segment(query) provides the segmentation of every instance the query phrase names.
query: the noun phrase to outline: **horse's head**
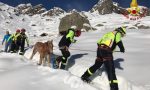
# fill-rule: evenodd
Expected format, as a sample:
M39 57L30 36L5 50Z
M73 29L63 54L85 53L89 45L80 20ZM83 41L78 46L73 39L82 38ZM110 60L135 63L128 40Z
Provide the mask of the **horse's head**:
M50 52L51 53L53 53L53 40L49 41L47 41Z

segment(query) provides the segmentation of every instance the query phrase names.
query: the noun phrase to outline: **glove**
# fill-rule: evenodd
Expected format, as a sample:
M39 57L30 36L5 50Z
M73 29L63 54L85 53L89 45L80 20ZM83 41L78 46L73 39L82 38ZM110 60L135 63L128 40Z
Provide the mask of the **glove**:
M77 40L74 40L73 43L76 43Z
M29 47L29 44L27 44L27 47Z
M125 51L125 49L120 49L120 52L124 53Z

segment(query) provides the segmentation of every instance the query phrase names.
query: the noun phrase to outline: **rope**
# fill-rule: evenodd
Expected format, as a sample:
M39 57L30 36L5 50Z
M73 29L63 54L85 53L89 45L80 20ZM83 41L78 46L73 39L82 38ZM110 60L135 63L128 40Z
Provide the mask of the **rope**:
M71 50L81 51L92 52L98 52L93 50L89 50L85 49L87 50L82 49L72 48L68 48ZM57 48L53 50L59 49L59 47L57 46L53 46ZM33 46L33 45L29 47L30 48L34 47ZM113 51L116 52L121 52L119 51Z
M93 52L97 52L96 51L90 50L85 50L73 48L70 48L70 50L74 50L83 51Z
M84 50L80 49L70 48L70 50L74 50L83 51L95 52L96 52L98 51L88 50ZM119 51L112 51L115 52L121 52Z
M73 48L68 48L71 50L84 51L92 52L96 52L97 51L90 50L86 50ZM57 48L56 49L60 48L57 46L53 46Z

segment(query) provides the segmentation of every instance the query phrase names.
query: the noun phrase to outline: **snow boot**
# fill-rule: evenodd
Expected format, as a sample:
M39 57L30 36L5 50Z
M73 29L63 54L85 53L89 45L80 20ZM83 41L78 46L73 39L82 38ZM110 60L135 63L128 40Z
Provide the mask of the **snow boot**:
M24 53L23 52L19 52L19 55L24 55Z
M54 69L58 69L60 65L61 60L61 56L59 56L55 58L53 62L53 67Z
M85 83L90 83L91 81L89 78L81 77L82 81L87 82Z
M110 85L110 90L120 90L118 88L118 84L117 83L113 83L111 84Z
M61 63L60 69L64 69L65 70L66 65L65 65Z
M81 77L82 80L87 83L90 83L92 81L88 78L91 76L88 72L87 70Z

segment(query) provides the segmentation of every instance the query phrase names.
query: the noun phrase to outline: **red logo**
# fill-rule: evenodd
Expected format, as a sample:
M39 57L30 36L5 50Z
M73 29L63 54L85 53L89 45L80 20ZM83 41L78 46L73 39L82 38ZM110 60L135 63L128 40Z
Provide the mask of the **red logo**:
M130 7L132 8L128 8L126 13L123 14L126 18L132 20L136 20L141 19L141 18L146 16L148 9L149 8L144 7L138 8L140 7Z

